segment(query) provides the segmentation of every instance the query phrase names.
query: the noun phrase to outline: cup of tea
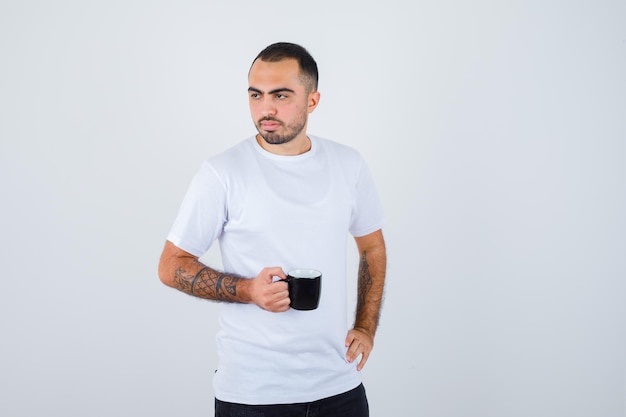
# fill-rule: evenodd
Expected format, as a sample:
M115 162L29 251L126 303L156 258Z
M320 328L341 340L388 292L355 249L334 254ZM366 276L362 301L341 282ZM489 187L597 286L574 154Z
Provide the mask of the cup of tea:
M286 280L288 284L288 288L290 301L290 307L296 310L313 310L317 308L319 304L321 289L321 281L322 273L317 270L305 268L294 269L288 272Z

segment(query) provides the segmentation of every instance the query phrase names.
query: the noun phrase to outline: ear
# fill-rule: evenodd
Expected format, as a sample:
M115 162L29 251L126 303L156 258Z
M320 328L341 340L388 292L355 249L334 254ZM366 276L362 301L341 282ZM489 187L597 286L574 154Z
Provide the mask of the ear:
M307 110L309 114L313 112L317 106L319 102L320 98L320 94L317 90L313 92L309 93Z

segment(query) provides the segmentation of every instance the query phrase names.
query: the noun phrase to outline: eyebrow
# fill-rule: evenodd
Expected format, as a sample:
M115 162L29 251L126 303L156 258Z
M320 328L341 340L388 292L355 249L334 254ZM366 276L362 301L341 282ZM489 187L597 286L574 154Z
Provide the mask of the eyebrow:
M275 89L268 92L268 94L275 94L283 92L295 93L295 91L291 89L284 87L280 87L282 88ZM253 87L249 87L247 92L255 92L257 93L264 94L264 92L258 89Z

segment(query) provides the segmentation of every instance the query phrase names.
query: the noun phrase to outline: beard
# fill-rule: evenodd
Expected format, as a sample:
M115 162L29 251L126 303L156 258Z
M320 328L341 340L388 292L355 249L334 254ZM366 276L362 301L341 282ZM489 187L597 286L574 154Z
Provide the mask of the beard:
M255 125L260 136L269 144L274 145L278 145L290 142L302 132L305 127L307 120L307 114L304 113L292 123L287 125L280 120L272 117L265 117L259 120ZM280 123L281 127L283 128L281 133L277 131L268 132L262 130L261 125L262 121L271 121Z

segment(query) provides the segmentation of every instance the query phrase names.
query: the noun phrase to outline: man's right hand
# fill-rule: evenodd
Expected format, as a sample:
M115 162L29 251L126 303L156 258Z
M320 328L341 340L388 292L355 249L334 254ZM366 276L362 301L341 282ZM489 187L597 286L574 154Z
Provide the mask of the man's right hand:
M278 277L282 279L286 279L286 275L281 267L266 267L254 278L250 281L250 297L253 303L265 310L272 312L283 312L289 310L290 306L290 302L287 283L283 281L274 281L274 277Z

